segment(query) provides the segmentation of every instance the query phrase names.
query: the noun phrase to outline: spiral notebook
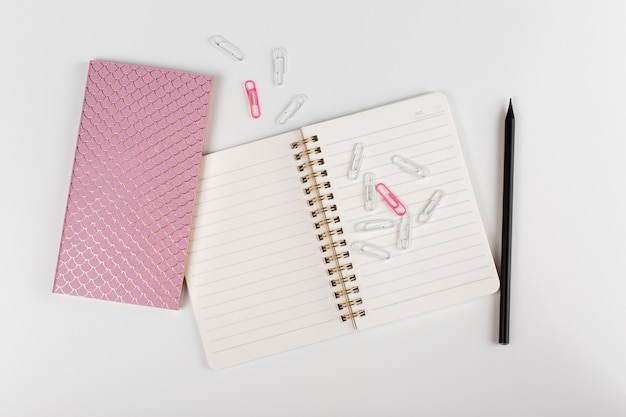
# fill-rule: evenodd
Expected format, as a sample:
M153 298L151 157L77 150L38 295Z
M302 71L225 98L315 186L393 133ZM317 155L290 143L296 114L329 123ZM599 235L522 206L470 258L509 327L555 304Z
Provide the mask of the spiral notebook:
M171 309L178 309L181 298L184 272L203 145L208 119L212 76L186 72L104 61L90 61L70 187L53 290L57 293Z
M499 281L472 189L448 102L443 94L431 93L342 117L204 156L186 275L188 289L209 365L214 368L222 368L375 326L493 293L499 288Z

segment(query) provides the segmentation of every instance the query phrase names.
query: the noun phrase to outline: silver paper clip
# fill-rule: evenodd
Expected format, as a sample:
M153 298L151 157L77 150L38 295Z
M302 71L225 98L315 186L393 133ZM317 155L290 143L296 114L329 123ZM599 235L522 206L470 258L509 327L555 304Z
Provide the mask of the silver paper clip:
M395 223L393 220L385 219L375 219L371 220L356 223L356 231L372 231L388 229L392 229L395 227Z
M430 221L437 208L445 195L445 191L439 189L434 192L423 211L418 215L418 221L421 223L426 223Z
M375 192L376 180L374 173L370 172L366 172L364 175L364 198L365 206L366 210L371 211L375 210L377 206L377 197Z
M252 118L259 118L261 115L261 111L255 82L252 80L248 80L244 82L244 86L248 100L250 113Z
M409 159L399 155L394 155L392 158L392 162L398 166L401 169L409 173L414 175L419 178L424 178L430 175L430 172L428 168Z
M411 214L406 216L402 217L399 228L398 232L398 236L397 245L399 249L407 249L411 246L412 236L412 230L413 222Z
M387 186L383 183L378 183L376 186L376 190L381 196L387 205L391 208L393 212L399 216L403 216L406 214L407 210L403 203L397 198Z
M305 104L307 100L307 95L301 94L292 99L288 104L281 114L276 120L278 124L283 124L290 120L301 107Z
M221 36L216 35L210 38L210 42L225 53L240 62L245 60L245 54L236 46L232 43Z
M355 241L353 244L353 248L360 251L365 254L379 259L391 259L391 253L385 249L379 246L369 242L363 241Z
M355 181L358 177L361 169L362 163L364 156L364 144L359 142L355 144L352 155L348 172L348 178Z
M287 71L287 53L286 49L281 47L274 49L273 53L274 65L274 84L277 86L282 86L284 83L284 78Z

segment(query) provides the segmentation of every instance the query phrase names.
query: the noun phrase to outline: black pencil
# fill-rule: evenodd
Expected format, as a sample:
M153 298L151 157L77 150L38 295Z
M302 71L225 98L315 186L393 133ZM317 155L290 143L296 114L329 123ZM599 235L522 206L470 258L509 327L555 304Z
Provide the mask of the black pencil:
M513 177L515 130L515 119L513 109L512 102L510 99L505 121L504 175L503 192L502 233L501 266L500 277L501 294L500 309L499 343L505 345L509 344L510 301L511 261L512 227L513 199Z

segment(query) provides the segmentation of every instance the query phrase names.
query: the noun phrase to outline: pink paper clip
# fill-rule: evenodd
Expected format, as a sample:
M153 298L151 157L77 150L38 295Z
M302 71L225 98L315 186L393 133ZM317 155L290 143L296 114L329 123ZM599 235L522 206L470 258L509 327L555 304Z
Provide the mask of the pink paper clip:
M406 214L407 210L403 203L398 199L384 183L378 183L376 186L376 190L381 196L387 205L391 208L393 212L399 216L403 216Z
M252 118L259 118L261 115L261 111L255 82L252 80L248 80L244 82L244 87L248 98L250 113Z

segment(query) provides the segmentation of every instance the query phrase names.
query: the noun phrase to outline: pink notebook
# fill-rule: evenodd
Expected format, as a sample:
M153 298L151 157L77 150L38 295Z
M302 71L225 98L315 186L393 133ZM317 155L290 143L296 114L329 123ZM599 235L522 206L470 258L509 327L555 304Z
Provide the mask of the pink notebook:
M102 61L92 61L90 64L53 292L170 309L179 308L195 198L212 87L212 76Z

